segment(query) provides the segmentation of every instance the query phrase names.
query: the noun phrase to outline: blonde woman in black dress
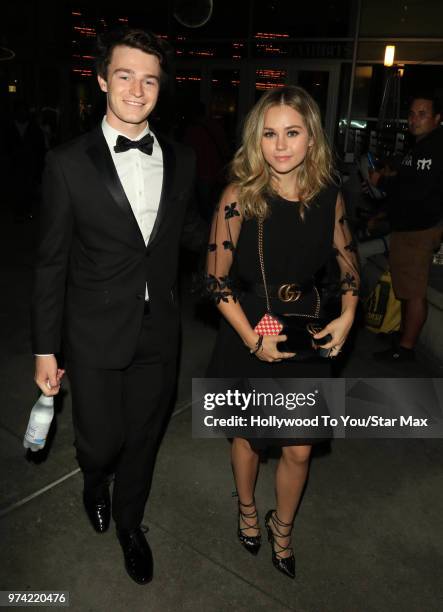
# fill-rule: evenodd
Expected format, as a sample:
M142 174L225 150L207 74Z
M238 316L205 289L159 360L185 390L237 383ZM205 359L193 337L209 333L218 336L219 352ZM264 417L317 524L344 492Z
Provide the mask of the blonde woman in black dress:
M318 106L306 91L298 87L290 86L266 92L247 116L243 133L243 142L231 165L232 183L225 189L213 219L207 261L207 279L208 287L223 317L208 372L209 377L258 377L322 378L330 376L330 360L324 359L302 362L291 361L292 353L280 351L278 345L286 336L260 336L253 329L265 312L262 275L258 252L258 224L262 221L264 269L273 314L287 313L292 304L279 300L279 287L290 284L301 290L301 298L309 302L313 295L313 278L328 262L332 255L338 262L341 280L341 314L313 337L319 339L331 336L321 348L330 349L331 358L340 352L352 326L357 305L358 269L354 246L346 220L343 199L331 176L331 155L322 127ZM276 568L291 578L295 576L295 562L291 541L292 525L308 472L311 444L297 439L246 439L238 437L232 440L231 459L239 501L238 536L244 547L254 555L259 551L261 537L254 492L259 463L258 450L265 445L279 445L283 449L275 474L276 508L266 513L265 522L272 548L272 559ZM234 287L242 284L243 291L238 295Z

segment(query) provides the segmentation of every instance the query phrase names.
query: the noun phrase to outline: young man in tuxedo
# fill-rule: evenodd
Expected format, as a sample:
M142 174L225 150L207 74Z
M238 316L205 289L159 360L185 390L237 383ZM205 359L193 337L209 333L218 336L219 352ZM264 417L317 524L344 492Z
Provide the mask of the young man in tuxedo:
M151 34L140 30L128 30L100 41L97 60L98 83L107 98L106 116L96 129L51 151L47 156L36 261L32 311L33 351L36 356L35 381L46 395L56 395L64 371L58 368L57 355L63 346L72 395L73 419L77 457L84 476L84 506L96 532L107 531L111 512L108 473L115 472L111 510L128 573L137 583L149 583L153 574L152 554L141 526L145 505L149 493L156 454L169 414L170 401L175 386L179 325L179 314L176 295L176 279L179 244L185 224L185 213L193 182L194 158L188 149L152 132L147 120L157 101L165 67L165 55L160 42ZM188 223L188 233L195 233L195 227Z

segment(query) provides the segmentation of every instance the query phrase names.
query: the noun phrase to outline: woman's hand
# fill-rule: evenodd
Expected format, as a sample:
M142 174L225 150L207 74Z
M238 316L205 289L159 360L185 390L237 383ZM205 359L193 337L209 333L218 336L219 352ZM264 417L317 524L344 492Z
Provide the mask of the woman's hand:
M330 334L332 338L329 342L319 345L318 348L325 349L331 349L329 357L336 357L341 350L346 340L354 320L354 312L346 311L338 318L333 320L319 332L312 337L318 340Z
M254 353L257 358L263 361L268 362L279 362L284 359L288 359L293 357L295 353L280 352L277 347L277 343L283 342L287 340L287 335L272 336L264 335L263 338L262 344L258 351ZM253 347L250 348L253 350Z

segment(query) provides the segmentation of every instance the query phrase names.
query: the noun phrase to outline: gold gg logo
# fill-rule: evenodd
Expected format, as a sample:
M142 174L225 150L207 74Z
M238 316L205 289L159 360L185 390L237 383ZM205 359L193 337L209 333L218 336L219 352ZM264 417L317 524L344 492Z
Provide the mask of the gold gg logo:
M278 293L278 297L281 301L286 302L294 302L298 300L301 294L301 292L295 284L284 284L279 288Z

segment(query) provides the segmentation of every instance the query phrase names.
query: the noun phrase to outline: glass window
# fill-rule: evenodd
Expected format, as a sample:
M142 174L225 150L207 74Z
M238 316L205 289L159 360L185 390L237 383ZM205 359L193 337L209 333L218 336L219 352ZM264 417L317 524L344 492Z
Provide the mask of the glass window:
M193 101L200 99L201 79L202 81L201 73L197 70L193 71L177 70L175 78L175 94L181 105L188 105L188 103L192 104Z
M184 128L189 121L201 99L201 83L202 79L201 72L197 70L176 70L174 94L172 96L174 120L174 126L175 134L178 139L182 137Z
M222 69L212 71L211 80L211 86L210 115L221 123L224 128L229 143L233 146L235 142L240 80L240 74L238 70Z
M323 124L325 120L327 102L329 79L329 71L303 70L298 72L298 84L306 90L316 101L320 108Z
M287 78L287 71L280 68L266 67L256 68L255 81L255 100L258 100L262 96L263 91L285 85Z
M247 46L245 42L237 39L226 41L220 41L215 40L207 41L200 41L192 36L179 35L176 39L174 46L177 58L197 58L203 60L220 58L238 60L244 58L247 52Z
M369 105L371 84L373 73L373 66L364 66L360 65L356 67L355 76L353 97L352 116L354 118L368 117L369 112Z

